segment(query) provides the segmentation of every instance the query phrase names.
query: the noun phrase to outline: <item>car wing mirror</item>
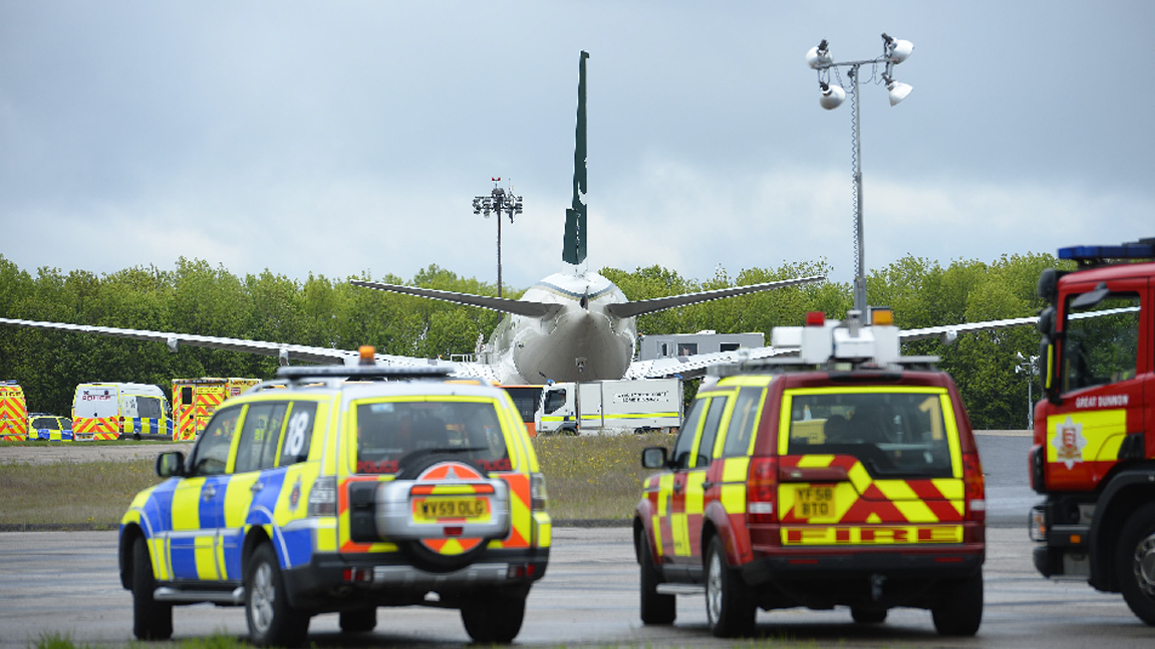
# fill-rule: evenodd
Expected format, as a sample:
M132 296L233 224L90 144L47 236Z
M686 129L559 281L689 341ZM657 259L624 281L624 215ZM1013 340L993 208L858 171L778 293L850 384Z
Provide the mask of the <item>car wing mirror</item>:
M177 476L181 476L185 475L184 456L183 452L177 451L163 452L157 457L155 467L156 474L162 478L167 478Z
M667 468L668 462L667 448L662 447L647 447L642 452L641 462L644 468L655 469Z

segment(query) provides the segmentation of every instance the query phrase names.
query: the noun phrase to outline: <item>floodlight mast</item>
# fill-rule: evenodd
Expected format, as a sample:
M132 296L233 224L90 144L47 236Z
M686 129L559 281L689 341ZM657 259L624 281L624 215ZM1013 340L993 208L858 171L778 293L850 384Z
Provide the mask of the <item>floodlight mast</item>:
M861 164L860 112L858 103L860 75L860 68L869 64L872 68L871 81L878 77L888 88L891 106L898 105L913 89L907 84L894 81L892 75L894 66L909 57L914 47L910 41L894 39L883 32L884 55L874 59L840 62L833 62L826 39L806 53L806 63L817 72L820 90L820 105L827 110L837 108L845 99L847 92L842 88L838 68L847 67L852 83L849 93L851 100L852 124L852 169L854 212L854 252L856 271L853 288L854 309L868 319L865 274L864 236L862 213L863 198ZM833 70L838 83L830 83L830 71ZM883 74L878 74L878 65L884 65Z
M478 196L473 199L474 214L483 214L487 219L492 211L497 215L497 296L502 297L501 229L501 217L504 210L512 225L515 216L523 213L523 197L514 195L511 182L508 192L499 186L500 177L493 177L494 187L489 196Z

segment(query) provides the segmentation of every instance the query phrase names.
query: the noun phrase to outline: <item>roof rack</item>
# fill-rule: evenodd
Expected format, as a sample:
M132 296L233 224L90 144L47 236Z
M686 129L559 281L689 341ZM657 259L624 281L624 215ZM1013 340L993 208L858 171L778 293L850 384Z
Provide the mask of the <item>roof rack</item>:
M403 380L422 379L435 379L444 378L453 372L450 368L433 366L414 366L410 367L396 366L330 366L300 366L280 367L277 372L277 378L298 382L303 380L324 379Z
M1155 261L1155 237L1117 245L1096 245L1072 246L1058 249L1058 258L1076 261L1080 268L1091 267L1134 261Z

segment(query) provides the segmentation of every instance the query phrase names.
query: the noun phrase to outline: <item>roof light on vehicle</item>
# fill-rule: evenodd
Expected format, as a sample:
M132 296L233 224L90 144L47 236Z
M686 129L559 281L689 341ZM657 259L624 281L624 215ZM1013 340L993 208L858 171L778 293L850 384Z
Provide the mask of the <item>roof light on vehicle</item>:
M375 348L370 345L364 345L359 348L359 365L375 365Z
M825 313L820 311L812 311L806 313L806 318L805 322L806 326L824 326L825 322Z
M871 323L875 326L892 326L894 323L893 311L888 307L872 307L871 312Z

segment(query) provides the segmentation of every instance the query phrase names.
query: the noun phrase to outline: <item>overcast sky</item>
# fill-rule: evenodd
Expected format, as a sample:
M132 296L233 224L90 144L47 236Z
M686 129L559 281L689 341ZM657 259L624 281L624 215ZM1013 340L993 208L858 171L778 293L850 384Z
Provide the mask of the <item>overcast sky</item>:
M42 266L107 273L138 264L171 269L179 256L203 259L239 275L268 270L295 278L399 275L407 280L430 264L491 283L496 281L496 224L472 212L471 199L492 189L494 175L524 198L524 214L502 227L504 284L520 289L565 266L560 259L564 211L570 202L579 51L588 50L589 268L661 265L692 279L824 258L834 267L833 280L849 281L853 274L850 101L832 112L820 109L816 74L803 62L806 51L826 37L836 61L871 59L882 54L881 32L914 42L914 53L894 74L915 89L902 105L889 107L885 87L863 83L861 101L866 264L876 269L908 254L948 263L955 258L994 261L1004 254L1054 251L1063 245L1122 242L1155 235L1155 87L1146 79L1155 61L1155 3L1111 1L825 2L821 3L629 1L347 2L0 2L0 254L32 273Z

